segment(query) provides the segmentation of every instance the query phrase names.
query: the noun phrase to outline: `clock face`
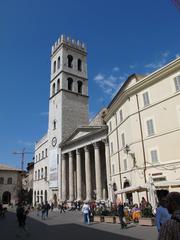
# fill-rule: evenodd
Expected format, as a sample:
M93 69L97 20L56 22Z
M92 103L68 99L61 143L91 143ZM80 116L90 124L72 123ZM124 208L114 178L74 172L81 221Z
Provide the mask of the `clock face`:
M52 146L55 147L57 142L57 138L55 137L53 137L52 142Z

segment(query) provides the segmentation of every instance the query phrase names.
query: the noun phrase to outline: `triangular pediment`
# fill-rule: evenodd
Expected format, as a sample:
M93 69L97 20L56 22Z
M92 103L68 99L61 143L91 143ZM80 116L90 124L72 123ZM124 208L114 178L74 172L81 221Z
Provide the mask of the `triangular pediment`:
M107 126L82 126L84 127L80 127L75 130L68 138L61 143L61 145L63 145L71 142L76 141L79 139L85 138L85 137L90 135L95 134L100 131L107 128Z

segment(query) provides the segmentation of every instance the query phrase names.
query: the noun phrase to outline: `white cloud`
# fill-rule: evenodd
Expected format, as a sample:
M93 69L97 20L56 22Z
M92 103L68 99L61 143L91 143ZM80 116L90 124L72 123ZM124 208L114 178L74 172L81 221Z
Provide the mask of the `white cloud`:
M145 66L145 68L156 69L163 67L167 62L168 61L167 57L169 56L169 52L168 51L161 53L161 54L158 60L155 61L147 64L145 64L144 68Z
M131 69L133 69L137 66L133 65L129 65L130 70Z
M119 71L119 67L114 67L113 70L115 72Z
M104 76L100 73L98 74L94 77L95 82L96 81L100 81L104 79Z
M122 76L116 76L117 74L116 75L112 73L112 74L106 76L106 74L98 73L94 78L95 82L98 84L105 94L112 96L116 95L115 94L115 92L117 92L122 84L126 80L127 76L127 74L123 74Z

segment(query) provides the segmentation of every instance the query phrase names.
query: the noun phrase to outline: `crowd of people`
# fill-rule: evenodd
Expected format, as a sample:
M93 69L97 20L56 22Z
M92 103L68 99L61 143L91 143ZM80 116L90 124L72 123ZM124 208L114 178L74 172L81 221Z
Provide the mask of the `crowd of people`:
M101 202L75 201L71 203L71 205L66 202L59 203L55 205L53 202L49 204L47 201L45 203L37 204L35 208L32 209L36 211L36 215L40 217L43 221L48 218L49 212L54 210L54 207L60 213L64 213L74 211L80 211L83 215L83 220L84 224L88 224L93 221L93 215L104 215L119 216L119 218L121 229L126 229L129 222L138 222L140 217L146 217L146 213L151 213L152 214L147 216L154 216L156 220L156 224L159 235L159 240L180 240L180 192L172 192L167 195L159 197L159 204L156 210L156 214L153 215L152 210L151 204L143 197L140 204L129 205L127 202L123 203L122 201L118 200L116 204ZM28 232L26 226L26 220L27 216L31 210L30 206L26 206L22 203L18 203L16 210L16 215L20 231ZM4 215L6 209L2 207L4 205L0 203L0 216Z

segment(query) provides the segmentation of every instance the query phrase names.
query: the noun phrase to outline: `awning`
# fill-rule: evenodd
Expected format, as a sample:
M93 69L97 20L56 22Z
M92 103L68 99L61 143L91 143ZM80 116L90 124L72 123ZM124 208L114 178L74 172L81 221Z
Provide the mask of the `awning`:
M147 186L145 185L141 185L137 186L131 186L120 190L115 192L116 196L118 194L128 193L139 192L146 191L147 190Z

